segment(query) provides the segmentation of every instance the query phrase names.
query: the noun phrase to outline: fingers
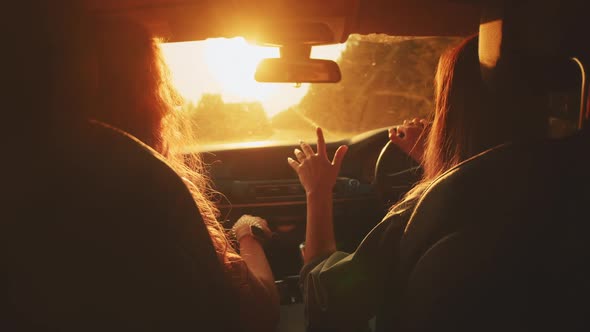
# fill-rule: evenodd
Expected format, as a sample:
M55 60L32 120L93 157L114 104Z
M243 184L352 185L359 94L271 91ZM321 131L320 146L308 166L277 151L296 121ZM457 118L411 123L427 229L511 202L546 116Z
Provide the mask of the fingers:
M395 136L396 138L397 132L397 127L394 127L390 128L388 132L389 132L389 139L392 140L393 140Z
M308 158L312 157L315 153L309 144L305 143L306 142L301 142L300 145L304 153L306 158Z
M344 145L343 145L339 147L335 153L334 158L332 164L339 170L341 166L345 155L348 150L348 147Z
M426 119L414 118L411 120L404 120L402 125L396 126L389 130L389 137L391 141L395 141L399 138L400 139L404 139L407 135L414 136L416 129L420 129L420 133L425 129L427 129L430 124Z
M316 131L317 137L317 152L319 156L326 156L326 147L325 140L322 129L319 126Z
M406 134L406 126L397 126L390 129L389 133L389 137L391 141L395 143L401 139L405 138Z
M406 126L399 126L401 127L397 127L396 133L396 137L402 139L406 136Z
M296 157L300 164L301 163L306 159L306 158L305 154L300 150L296 148L294 151L294 153Z
M420 126L425 127L428 123L429 122L425 119L418 118L414 118L410 120L404 120L402 125L399 127L412 126Z
M297 172L300 165L298 162L289 157L287 160L289 165Z

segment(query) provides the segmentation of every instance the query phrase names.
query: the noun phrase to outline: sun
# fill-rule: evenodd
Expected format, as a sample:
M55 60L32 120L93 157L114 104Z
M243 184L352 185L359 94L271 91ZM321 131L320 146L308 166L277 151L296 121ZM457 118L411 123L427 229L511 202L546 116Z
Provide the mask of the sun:
M194 42L162 44L162 49L167 63L171 70L175 86L184 97L190 101L197 102L204 93L220 94L225 102L260 102L269 117L299 103L310 87L306 84L297 87L293 84L258 83L254 79L256 67L263 58L279 57L279 49L272 47L264 47L248 43L245 39L239 37L230 39L224 38L217 38ZM326 59L337 60L346 44L333 45L316 47L312 48L312 57Z
M255 71L258 64L263 58L279 57L279 52L277 48L267 47L261 47L249 44L242 38L234 39L215 39L209 40L204 46L205 62L213 77L223 88L225 94L232 96L238 99L251 99L262 100L267 98L270 93L276 89L276 85L272 85L256 82L254 79Z

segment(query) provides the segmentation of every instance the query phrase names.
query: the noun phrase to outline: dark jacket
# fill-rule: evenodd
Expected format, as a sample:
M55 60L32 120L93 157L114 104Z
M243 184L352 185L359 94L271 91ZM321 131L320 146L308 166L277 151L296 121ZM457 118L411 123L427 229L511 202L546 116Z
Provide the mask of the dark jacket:
M382 322L386 318L379 314L387 307L394 304L384 296L394 287L399 258L399 244L412 209L408 209L403 213L390 216L381 221L365 238L353 254L337 251L326 257L321 257L305 265L300 274L302 283L308 330L313 331L361 331L366 330L368 320L377 315L377 325L380 329L388 324Z

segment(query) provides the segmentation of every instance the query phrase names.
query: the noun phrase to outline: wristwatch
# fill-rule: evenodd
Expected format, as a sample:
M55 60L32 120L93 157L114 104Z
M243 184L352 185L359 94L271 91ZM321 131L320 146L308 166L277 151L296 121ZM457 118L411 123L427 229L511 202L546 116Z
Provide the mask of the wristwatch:
M259 242L259 243L264 244L271 236L270 230L268 228L265 220L259 217L248 215L243 215L233 226L231 230L232 235L238 242L245 236L251 236Z

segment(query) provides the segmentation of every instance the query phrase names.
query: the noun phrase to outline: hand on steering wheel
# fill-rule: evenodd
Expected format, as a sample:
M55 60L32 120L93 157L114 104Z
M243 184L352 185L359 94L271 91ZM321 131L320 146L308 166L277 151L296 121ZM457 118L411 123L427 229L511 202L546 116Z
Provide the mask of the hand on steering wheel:
M394 127L389 130L389 137L392 143L396 144L404 152L417 162L421 164L424 153L426 140L426 138L431 125L424 119L415 118L410 121L404 120L402 125Z

